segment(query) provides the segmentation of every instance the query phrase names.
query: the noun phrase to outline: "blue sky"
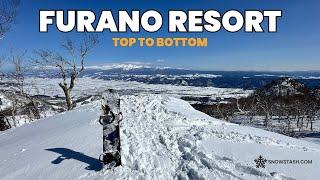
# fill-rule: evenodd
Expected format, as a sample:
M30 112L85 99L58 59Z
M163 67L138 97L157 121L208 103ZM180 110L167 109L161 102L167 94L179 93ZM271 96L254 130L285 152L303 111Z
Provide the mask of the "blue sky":
M284 70L288 71L295 70L320 70L320 25L319 21L320 13L320 1L316 0L303 1L299 0L264 0L260 1L246 0L137 0L49 0L36 0L28 1L24 0L21 4L18 17L12 29L0 43L0 54L5 54L11 47L22 50L27 49L30 57L33 50L44 48L61 51L60 44L65 37L75 38L80 36L76 33L60 33L54 28L49 28L49 33L38 33L39 21L39 9L57 9L92 10L96 12L103 10L112 10L115 14L119 10L136 10L145 11L149 9L156 9L162 13L164 20L163 28L155 33L111 33L107 31L99 34L101 42L88 59L87 64L92 65L97 65L109 63L138 62L155 64L163 66L182 67L203 70L262 70L275 71ZM247 33L241 32L229 33L222 30L216 33L173 33L167 33L167 11L172 9L183 10L206 10L213 9L222 12L233 9L241 11L248 10L282 10L283 15L279 20L277 33ZM187 48L183 47L173 48L145 48L137 47L129 48L113 47L111 37L142 37L208 37L209 43L208 48Z

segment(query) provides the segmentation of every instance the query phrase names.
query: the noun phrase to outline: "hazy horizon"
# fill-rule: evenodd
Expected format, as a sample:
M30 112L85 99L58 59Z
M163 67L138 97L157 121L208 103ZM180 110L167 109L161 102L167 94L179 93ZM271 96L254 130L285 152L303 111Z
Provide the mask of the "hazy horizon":
M100 33L99 36L101 42L98 47L93 50L86 63L89 65L99 65L107 63L124 63L130 61L135 61L143 63L150 63L164 66L203 70L217 71L221 70L226 71L320 71L320 63L319 59L320 45L320 25L317 21L317 17L320 17L320 2L315 0L305 1L294 0L289 3L281 1L260 2L254 2L249 0L245 0L240 4L234 4L235 1L230 0L222 1L203 1L201 4L196 1L188 1L188 3L180 3L183 1L166 1L162 2L154 1L131 4L125 1L117 1L113 3L109 3L105 1L73 0L68 1L56 0L43 1L37 0L31 3L26 1L21 2L16 20L11 29L0 42L0 55L9 53L11 48L21 51L27 48L29 53L39 49L48 49L61 52L61 42L65 37L74 38L79 38L79 33L72 32L68 33L62 33L52 26L49 29L49 33L39 33L39 10L42 9L74 9L91 10L95 12L99 12L104 9L112 9L115 15L118 10L129 10L137 9L144 11L151 9L156 9L164 16L164 28L158 32L154 33L149 33L142 31L139 33L112 33L108 32ZM262 10L266 9L283 10L283 15L278 21L278 33L245 33L243 30L236 33L230 33L222 31L215 33L168 33L165 27L167 22L166 12L170 9L179 9L183 10L194 9L214 9L223 12L227 10L234 9L242 12L247 9L255 9ZM111 38L115 37L208 37L208 47L204 48L179 47L175 48L137 47L128 48L114 47Z

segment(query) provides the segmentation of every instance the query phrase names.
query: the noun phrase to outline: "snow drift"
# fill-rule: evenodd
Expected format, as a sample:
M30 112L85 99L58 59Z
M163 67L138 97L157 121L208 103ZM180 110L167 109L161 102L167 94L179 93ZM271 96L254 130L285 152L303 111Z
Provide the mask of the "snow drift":
M195 110L186 102L179 99L158 95L140 95L138 96L123 96L121 102L121 109L124 117L121 126L122 166L111 170L103 169L97 159L102 151L102 128L98 123L100 103L96 102L78 108L72 111L47 118L25 126L7 131L0 135L0 179L292 179L316 179L320 174L319 170L320 164L320 145L314 144L258 129L240 126L215 119ZM303 159L312 160L312 164L266 164L266 168L256 168L254 160L260 155L267 159Z

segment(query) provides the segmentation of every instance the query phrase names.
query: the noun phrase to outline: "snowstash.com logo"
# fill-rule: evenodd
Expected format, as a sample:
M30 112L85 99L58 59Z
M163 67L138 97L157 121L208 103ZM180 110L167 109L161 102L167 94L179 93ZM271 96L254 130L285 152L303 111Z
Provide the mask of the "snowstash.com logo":
M275 159L271 160L269 158L269 160L265 158L260 155L253 161L256 163L256 168L265 168L266 166L266 164L276 164L291 165L289 164L298 165L303 165L312 164L312 160L297 160L287 159L279 160Z

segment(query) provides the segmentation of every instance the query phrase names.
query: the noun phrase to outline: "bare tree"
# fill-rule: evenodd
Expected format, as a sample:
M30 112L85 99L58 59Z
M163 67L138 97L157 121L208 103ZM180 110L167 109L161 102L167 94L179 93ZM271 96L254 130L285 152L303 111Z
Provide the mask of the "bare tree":
M5 111L7 111L1 108L0 113L0 131L3 131L11 128L11 125L8 120L5 114ZM0 56L0 66L1 68L5 59L5 57L4 56ZM4 105L3 104L3 100L1 96L0 98L0 106ZM2 81L2 71L0 77L1 79Z
M2 80L4 75L4 73L2 71L2 67L6 58L6 57L2 55L1 57L0 55L0 70L1 68L0 73L0 80Z
M28 69L27 65L25 62L25 55L27 51L23 51L22 53L16 53L12 51L9 60L14 66L15 70L12 74L12 78L15 80L14 93L16 93L16 95L14 98L16 102L16 104L22 104L24 107L24 103L18 103L20 100L19 96L27 99L27 102L26 106L30 112L29 116L31 120L36 119L40 119L40 113L38 107L38 103L29 92L25 90L25 74ZM16 110L12 111L15 112L15 111ZM13 107L16 108L18 107Z
M21 95L24 93L24 71L25 71L23 63L23 59L27 51L23 51L22 53L15 53L12 49L11 54L8 59L9 59L10 63L12 63L14 66L15 70L12 74L12 77L15 79L16 83L16 88Z
M10 29L10 26L16 16L18 7L20 3L20 0L1 0L0 3L0 39L2 39L3 38L5 33Z
M35 62L39 65L44 68L50 67L54 67L58 69L59 75L62 79L62 82L59 83L59 87L63 90L67 107L67 110L71 110L73 108L72 95L72 91L75 85L75 81L84 70L85 68L85 62L88 55L91 50L97 45L98 41L97 36L93 35L89 35L85 34L80 42L76 42L68 39L61 45L67 51L67 55L64 56L56 52L51 51L47 50L42 50L36 51L38 58Z
M2 66L5 60L5 56L0 56L0 68Z

